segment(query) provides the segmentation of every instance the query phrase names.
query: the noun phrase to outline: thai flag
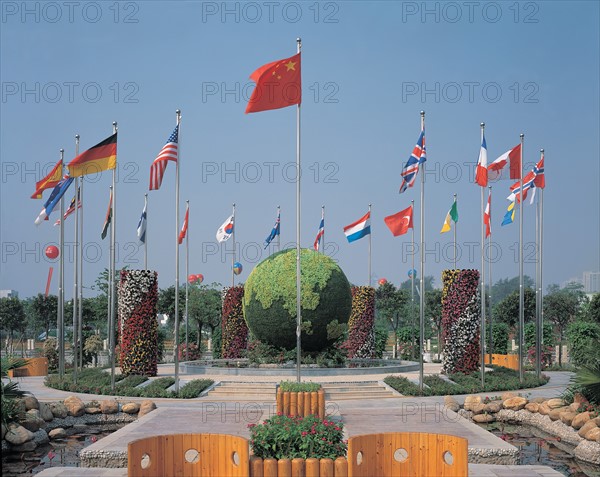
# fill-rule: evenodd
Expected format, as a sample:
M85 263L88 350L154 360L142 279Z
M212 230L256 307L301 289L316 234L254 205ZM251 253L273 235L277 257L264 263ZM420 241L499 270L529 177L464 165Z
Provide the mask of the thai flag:
M426 154L424 130L422 130L418 140L409 159L408 160L401 173L403 180L399 192L402 193L408 188L413 186L416 179L416 176L419 169L419 165L426 161Z
M349 243L360 239L371 233L370 224L370 211L365 215L355 222L345 227L344 228L344 233Z
M324 215L322 211L322 217L319 226L318 232L315 239L313 246L313 247L315 251L319 251L320 247L321 241L324 235Z

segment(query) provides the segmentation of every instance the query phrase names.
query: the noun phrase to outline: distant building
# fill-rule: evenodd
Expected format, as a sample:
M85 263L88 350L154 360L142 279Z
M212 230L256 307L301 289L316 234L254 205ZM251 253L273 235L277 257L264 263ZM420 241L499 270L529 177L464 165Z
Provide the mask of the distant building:
M18 298L18 292L14 290L0 290L0 298Z
M600 272L593 272L589 271L583 273L583 279L584 291L587 293L600 293Z

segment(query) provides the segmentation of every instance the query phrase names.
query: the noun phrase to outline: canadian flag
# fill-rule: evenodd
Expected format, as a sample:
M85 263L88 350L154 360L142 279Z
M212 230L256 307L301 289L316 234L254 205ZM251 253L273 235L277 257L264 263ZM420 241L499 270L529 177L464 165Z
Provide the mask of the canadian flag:
M509 161L510 163L510 179L520 179L521 175L521 143L510 150L504 153L488 166L488 180L496 180L500 175L502 170Z

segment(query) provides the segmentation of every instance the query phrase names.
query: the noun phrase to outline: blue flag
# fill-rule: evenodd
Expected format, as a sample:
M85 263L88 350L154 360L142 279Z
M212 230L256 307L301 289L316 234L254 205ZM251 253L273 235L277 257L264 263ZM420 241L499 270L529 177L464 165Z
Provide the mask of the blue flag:
M73 182L74 178L68 176L64 176L61 180L56 186L53 190L50 196L44 205L44 207L36 219L35 222L36 225L40 225L51 213L60 200L63 196L71 184Z
M265 240L265 244L264 248L266 249L275 237L280 235L280 212L278 212L277 218L272 230L269 235Z
M501 224L502 226L507 225L513 223L514 219L515 212L514 207L515 209L515 203L514 201L509 204L509 205L506 213Z
M144 208L137 226L137 234L139 241L143 244L145 243L146 239L147 212L147 203L146 205L145 203Z

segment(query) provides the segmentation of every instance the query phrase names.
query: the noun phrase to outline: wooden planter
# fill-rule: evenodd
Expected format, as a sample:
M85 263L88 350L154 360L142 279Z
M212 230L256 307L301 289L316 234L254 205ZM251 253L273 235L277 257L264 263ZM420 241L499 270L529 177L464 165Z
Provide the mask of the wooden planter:
M312 458L304 459L300 458L279 460L270 458L264 460L254 456L250 456L250 477L348 477L348 463L346 457L338 457L335 461L331 459L320 459Z
M7 374L11 378L15 377L36 376L47 376L48 372L48 362L47 358L43 357L39 357L37 358L31 358L27 360L27 364L25 366L9 370Z
M317 391L311 392L283 392L278 388L276 399L277 407L277 412L290 417L300 416L305 417L311 415L317 415L320 419L324 419L325 415L325 402L324 391L322 388Z
M501 354L492 354L492 359L491 364L502 366L510 369L517 370L519 369L518 355L514 354L503 355ZM490 355L486 353L485 358L485 363L490 364Z

